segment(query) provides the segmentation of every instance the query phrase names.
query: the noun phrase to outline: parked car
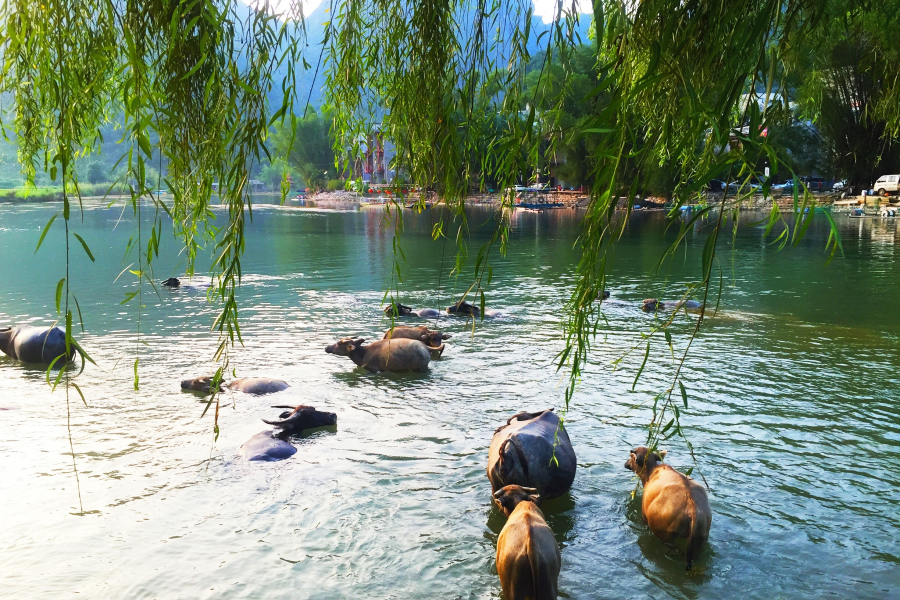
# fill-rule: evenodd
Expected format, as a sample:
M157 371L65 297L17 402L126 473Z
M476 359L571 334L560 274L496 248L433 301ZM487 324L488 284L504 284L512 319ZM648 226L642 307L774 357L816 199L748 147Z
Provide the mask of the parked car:
M835 182L833 186L832 186L834 190L843 190L847 185L847 184L846 180L841 180L836 182Z
M898 182L900 182L900 175L883 175L876 181L873 188L879 196L889 196L890 194L898 192Z

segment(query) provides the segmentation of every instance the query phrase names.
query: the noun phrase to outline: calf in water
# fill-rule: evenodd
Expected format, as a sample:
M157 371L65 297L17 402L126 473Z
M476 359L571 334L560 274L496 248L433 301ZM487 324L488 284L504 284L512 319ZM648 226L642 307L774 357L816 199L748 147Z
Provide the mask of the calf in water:
M510 484L493 493L495 502L508 518L499 536L497 544L496 566L505 600L556 600L558 593L558 579L561 561L559 548L554 535L537 505L541 499L533 493L538 490Z
M708 538L711 525L712 515L705 489L688 477L661 462L666 452L650 453L648 448L642 446L631 451L629 460L625 464L625 468L637 474L643 486L642 513L650 529L658 538L667 543L672 543L679 538L686 539L687 570L691 569L693 562Z

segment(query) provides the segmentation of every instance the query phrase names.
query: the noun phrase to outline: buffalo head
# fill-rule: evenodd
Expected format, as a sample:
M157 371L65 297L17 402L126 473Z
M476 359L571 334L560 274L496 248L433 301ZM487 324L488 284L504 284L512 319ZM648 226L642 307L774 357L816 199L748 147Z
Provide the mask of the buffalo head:
M213 377L211 376L202 376L196 378L184 380L181 383L181 388L184 390L198 391L208 393L210 392L211 384ZM222 390L220 381L219 391L223 391Z
M325 352L341 356L348 356L359 348L361 348L361 344L365 341L363 338L357 338L345 337L330 345L325 347Z
M438 331L426 330L428 332L420 337L421 341L430 347L437 347L442 346L442 341L449 339L453 336L448 333L442 333Z
M505 515L509 517L517 505L523 501L529 501L539 505L540 497L537 493L537 488L524 487L517 485L508 485L494 492L493 497L494 501Z
M480 314L480 308L461 300L447 308L447 312L451 314L459 314L477 316Z
M276 405L272 408L285 408L290 410L283 412L279 415L279 420L273 421L261 419L266 423L279 428L288 433L299 432L304 429L326 426L335 425L337 420L337 414L329 412L319 411L313 407L304 405L295 406Z
M399 303L393 303L393 302L384 308L385 315L389 317L406 316L410 315L412 311L411 307L406 306Z
M663 308L663 303L656 299L644 299L642 306L642 310L648 312L655 312Z
M647 468L652 468L662 461L668 451L663 450L658 453L650 453L647 447L642 446L634 449L630 453L630 457L625 464L625 468L639 474Z

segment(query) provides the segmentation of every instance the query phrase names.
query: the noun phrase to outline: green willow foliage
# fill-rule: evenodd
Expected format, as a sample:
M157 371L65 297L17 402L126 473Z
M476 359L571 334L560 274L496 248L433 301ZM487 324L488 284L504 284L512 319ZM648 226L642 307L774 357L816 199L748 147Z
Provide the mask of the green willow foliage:
M213 296L222 304L214 326L220 335L218 379L227 371L229 347L241 339L235 291L240 282L245 219L252 215L247 185L251 168L267 153L266 140L274 124L295 112L304 115L309 91L297 89L297 68L322 70L338 159L352 159L375 126L398 147L397 165L415 184L437 190L459 222L456 274L466 266L464 199L472 185L505 189L538 171L562 144L584 148L591 196L579 240L578 282L567 307L566 346L557 363L570 374L565 403L570 402L602 318L598 294L605 286L606 253L619 237L639 186L638 175L652 165L676 165L683 175L674 192L673 224L682 204L696 202L705 183L716 177L740 184L737 196L726 193L717 207L705 206L682 224L672 254L691 229L706 233L701 276L693 289L709 300L719 239L762 159L777 167L781 159L760 133L787 102L785 76L801 48L809 49L837 23L864 22L876 9L898 15L898 0L875 2L843 0L595 0L592 16L577 16L575 3L559 2L550 30L535 35L529 0L331 0L323 45L306 51L302 6L297 2L278 18L263 4L251 9L236 0L23 0L1 4L0 31L4 63L0 90L14 97L14 117L4 124L18 135L21 160L29 177L39 166L66 185L63 214L68 242L73 201L80 198L73 161L96 146L101 124L124 117L123 157L136 224L134 277L151 285L163 214L173 220L189 260L189 273L198 249L210 243L215 249ZM795 199L797 213L787 220L774 207L764 230L781 246L799 241L812 219L814 200L805 188ZM669 389L657 398L649 442L681 433L675 390L688 402L680 367ZM471 292L483 303L493 245L505 251L512 194L505 194L493 240L477 254ZM584 90L579 19L590 19L596 79ZM152 162L175 197L169 206L150 193L163 182L147 180ZM898 103L877 105L888 136L897 133ZM897 68L884 83L883 99L898 98ZM589 106L574 125L564 109L574 102ZM266 97L280 87L283 105L270 108ZM220 223L211 210L215 198L228 210ZM529 67L537 48L545 57L536 74ZM402 213L392 207L388 214L402 233ZM66 319L71 322L69 279L65 279ZM834 229L827 248L832 256L840 245ZM441 222L434 229L435 238L452 235ZM403 250L395 239L397 280ZM888 35L878 39L896 50L897 39ZM649 335L661 332L672 343L664 322Z

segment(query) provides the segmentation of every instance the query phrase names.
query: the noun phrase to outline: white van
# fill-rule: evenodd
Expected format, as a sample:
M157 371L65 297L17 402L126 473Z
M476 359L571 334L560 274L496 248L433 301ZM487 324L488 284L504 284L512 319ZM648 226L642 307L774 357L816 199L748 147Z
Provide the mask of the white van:
M874 184L873 188L879 196L886 196L892 193L898 193L898 181L900 181L900 175L883 175Z

